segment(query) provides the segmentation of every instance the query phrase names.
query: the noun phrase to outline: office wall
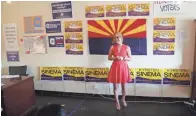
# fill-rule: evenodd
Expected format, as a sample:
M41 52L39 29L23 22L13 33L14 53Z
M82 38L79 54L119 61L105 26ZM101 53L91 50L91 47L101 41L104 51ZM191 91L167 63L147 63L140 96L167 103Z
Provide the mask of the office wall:
M83 27L84 51L84 55L64 55L65 48L47 48L48 54L24 54L23 45L20 45L20 51L19 55L20 59L20 62L7 62L6 53L5 49L3 35L1 40L2 44L2 63L3 73L6 74L8 73L7 67L11 65L28 65L28 70L27 72L31 75L35 76L35 88L38 89L58 91L75 92L99 93L106 94L112 94L112 85L105 83L89 83L70 81L61 82L49 81L39 81L39 66L71 66L94 67L110 67L111 61L107 61L107 56L95 55L88 55L87 24L87 20L85 17L85 6L90 5L100 5L124 3L126 4L134 2L121 2L123 1L115 2L104 1L94 2L79 2L73 1L72 4L73 14L73 18L69 19L61 19L63 26L63 21L70 20L83 20ZM147 18L147 56L133 56L132 60L133 61L129 62L130 67L137 68L181 68L192 69L193 65L193 61L195 34L194 13L186 14L171 15L176 17L176 40L175 55L167 56L153 55L153 39L153 17L170 17L166 15L153 15L153 4L154 3L150 2L150 16L146 17L131 17L127 16L123 18ZM23 21L23 16L30 16L43 15L43 22L52 21L52 15L50 2L40 2L36 1L34 2L13 2L10 4L5 3L7 2L2 2L2 24L13 23L17 23L18 34L18 38L22 38L24 36ZM151 96L180 97L190 97L190 87L184 86L176 86L172 85L170 86L165 85L163 86L159 85L147 84L128 84L128 95L145 96ZM180 31L184 30L185 34L183 38L180 37ZM103 19L114 19L112 18L104 17ZM58 35L56 34L45 34L48 35Z

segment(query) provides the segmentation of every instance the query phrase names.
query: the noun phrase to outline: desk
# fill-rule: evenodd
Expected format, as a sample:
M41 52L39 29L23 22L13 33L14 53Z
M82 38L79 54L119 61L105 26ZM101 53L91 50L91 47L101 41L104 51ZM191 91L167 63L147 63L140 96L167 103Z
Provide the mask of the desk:
M1 88L1 100L2 104L1 107L3 108L2 115L3 116L20 116L22 115L32 108L36 103L35 96L34 85L33 78L28 76L24 76L22 77L6 79L2 78L1 81L2 81L4 85Z

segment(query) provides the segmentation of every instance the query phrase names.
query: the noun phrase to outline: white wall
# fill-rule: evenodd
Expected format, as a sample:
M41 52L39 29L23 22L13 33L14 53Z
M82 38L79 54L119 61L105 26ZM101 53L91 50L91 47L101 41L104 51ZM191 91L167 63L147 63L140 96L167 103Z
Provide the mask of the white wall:
M20 62L7 62L6 53L3 39L1 39L2 44L2 62L3 74L8 74L8 65L28 65L28 73L35 76L35 88L38 89L61 91L86 93L93 93L112 94L112 86L107 83L89 83L69 81L61 82L39 81L39 66L71 66L94 67L110 67L111 62L107 60L107 56L91 55L88 54L87 20L89 20L85 18L85 6L90 5L100 5L124 3L126 4L134 2L121 2L123 1L115 2L104 1L94 2L81 2L72 1L73 19L62 19L62 25L64 20L82 20L83 22L84 55L73 56L64 54L65 48L48 48L48 54L30 54L28 55L24 54L23 46L20 44L20 51L19 55L20 59ZM147 18L147 56L133 56L132 60L133 61L129 62L130 67L137 68L181 68L192 69L193 65L193 58L195 38L195 25L193 20L195 16L191 13L188 15L171 15L175 16L177 21L176 26L176 40L175 55L167 56L153 56L153 32L153 17L170 17L166 15L161 15L153 16L153 5L150 1L150 16L146 17L133 17L127 16L123 18ZM17 23L18 34L18 38L22 38L25 34L23 28L23 16L29 16L42 15L44 24L47 21L53 21L52 17L51 8L50 2L13 2L10 4L5 3L7 2L2 2L2 24L13 23ZM167 86L144 84L128 84L128 95L146 96L150 96L181 97L190 97L190 87L182 86ZM180 38L179 35L180 30L185 30L185 38ZM103 19L114 19L112 18L104 17ZM47 34L50 35L60 35L58 34ZM93 87L96 87L96 91L94 91Z

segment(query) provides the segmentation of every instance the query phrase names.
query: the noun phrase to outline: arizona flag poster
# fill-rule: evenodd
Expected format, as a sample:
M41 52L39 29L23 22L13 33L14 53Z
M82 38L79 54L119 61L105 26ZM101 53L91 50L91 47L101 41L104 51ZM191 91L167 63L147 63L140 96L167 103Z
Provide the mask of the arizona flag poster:
M109 20L88 20L88 28L89 48L89 52L92 56L92 54L107 55L109 51L109 49L112 44L112 39L116 32L117 33L118 32L122 34L124 39L123 38L123 43L130 46L132 54L133 55L147 55L147 47L146 24L146 19L113 19Z

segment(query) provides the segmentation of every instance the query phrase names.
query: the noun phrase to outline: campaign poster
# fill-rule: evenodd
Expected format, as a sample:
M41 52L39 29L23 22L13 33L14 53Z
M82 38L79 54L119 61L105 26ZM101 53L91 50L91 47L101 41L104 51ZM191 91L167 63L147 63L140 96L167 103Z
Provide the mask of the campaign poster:
M73 32L71 33L65 33L64 35L66 43L83 43L83 36L81 32Z
M100 6L87 6L85 9L85 14L86 18L95 18L104 17L104 5Z
M113 17L126 16L127 9L126 8L126 4L118 4L116 5L106 5L106 16L109 17Z
M27 17L24 17L24 33L27 34L39 33L43 33L44 32L44 28L42 20L42 16L31 16Z
M153 54L156 55L174 55L175 47L175 43L171 42L173 43L165 42L154 42L153 45Z
M154 30L175 30L176 26L175 28L176 20L175 18L154 18Z
M82 32L82 21L65 21L64 24L64 32Z
M19 52L17 51L9 51L5 52L7 53L7 61L10 62L18 62L19 60Z
M137 68L135 69L136 73L136 83L153 84L161 84L162 82L162 69L147 68Z
M154 30L153 33L153 42L175 42L175 39L176 35L175 30Z
M58 19L67 18L72 18L72 5L71 1L65 1L61 2L51 3L52 11L53 20L54 19Z
M46 54L47 52L46 36L24 36L24 48L25 54Z
M67 43L65 44L66 54L73 55L83 55L83 43Z
M61 35L57 36L48 36L49 43L49 47L64 47L64 37Z
M62 81L62 76L63 72L62 71L62 67L40 67L40 76L41 80L51 80Z
M186 85L190 86L191 84L191 71L187 69L164 69L164 73L163 84L176 85Z
M85 75L85 68L83 67L63 67L63 79L66 80L80 81L84 81Z
M5 42L6 51L18 51L19 49L18 40L17 33L17 29L16 24L3 24L3 34Z
M51 22L46 22L45 25L46 29L46 33L61 33L61 21L49 21Z
M150 4L128 4L128 16L149 16L150 12Z
M108 72L109 74L109 68L86 68L85 75L86 75L85 80L87 82L107 82Z

